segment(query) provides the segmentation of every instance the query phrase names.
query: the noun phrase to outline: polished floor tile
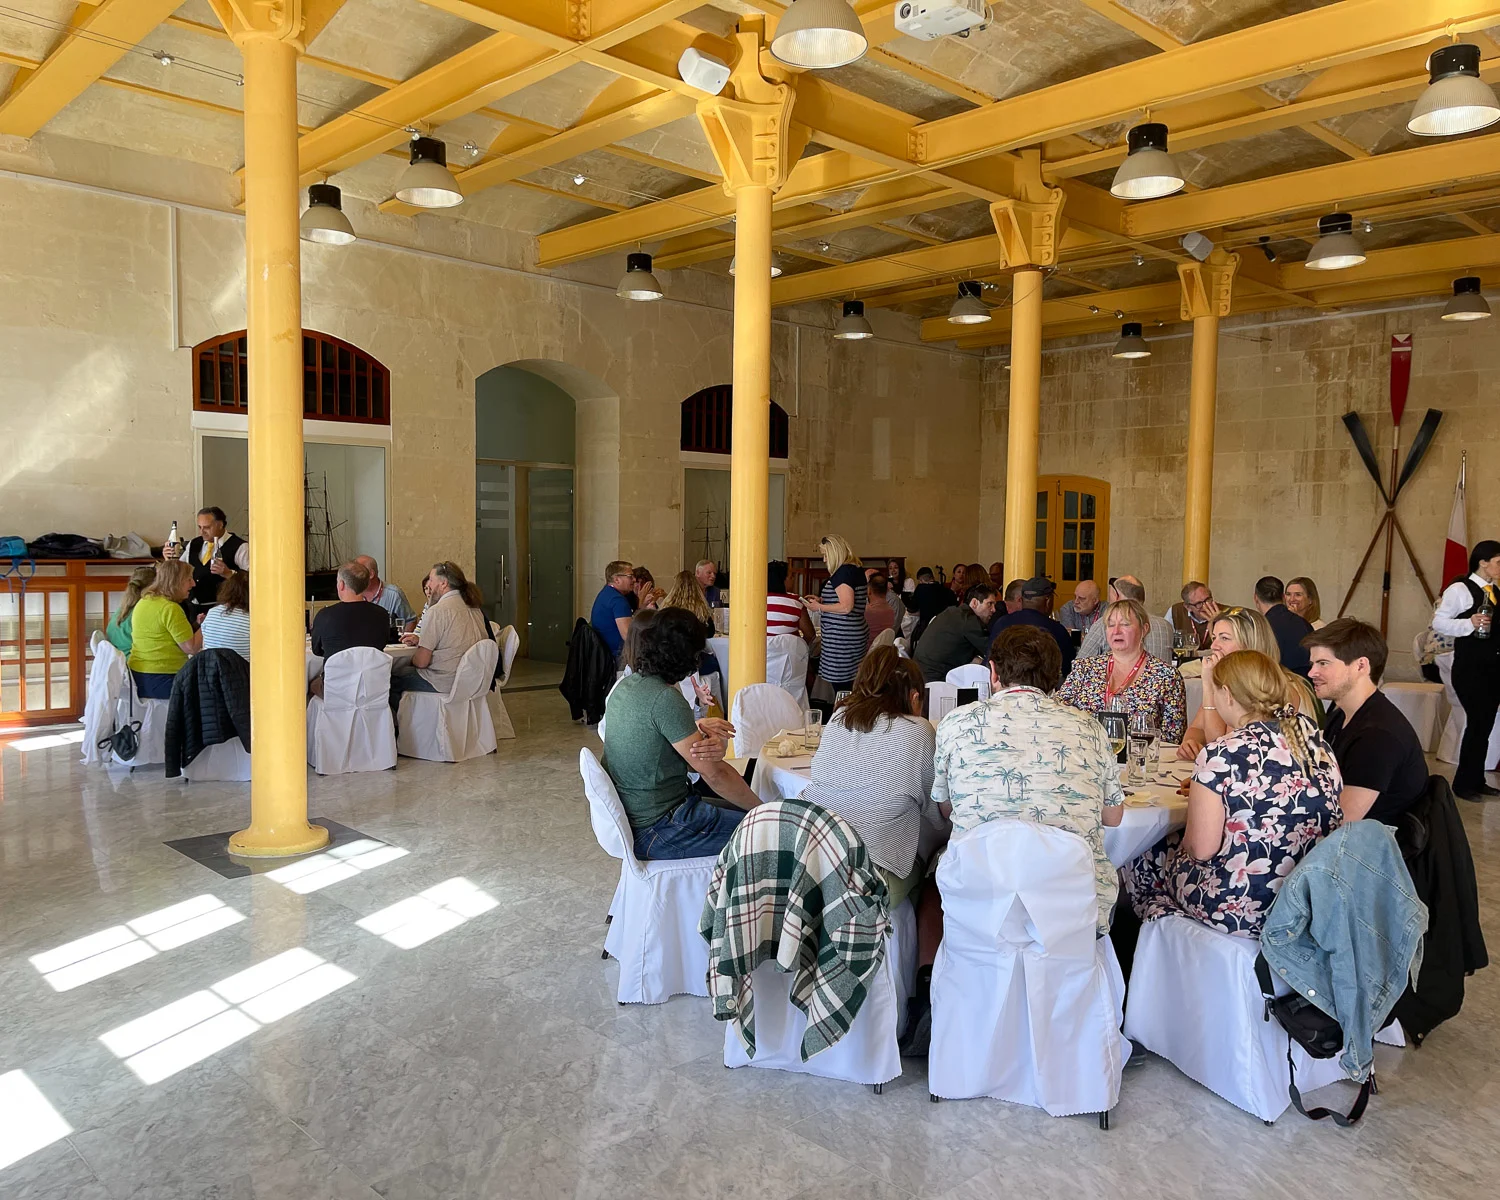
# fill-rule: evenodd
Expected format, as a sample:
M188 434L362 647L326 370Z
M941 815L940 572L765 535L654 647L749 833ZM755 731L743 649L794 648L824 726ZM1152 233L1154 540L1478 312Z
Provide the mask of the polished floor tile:
M717 1200L983 1200L1010 1194L1109 1200L1142 1196L1458 1198L1489 1193L1500 1173L1500 967L1471 978L1465 1011L1418 1050L1378 1050L1382 1089L1361 1127L1347 1132L1289 1115L1268 1129L1154 1059L1128 1073L1112 1129L988 1100L930 1105L919 1064L878 1097L852 1084L722 1065L723 1029L700 998L624 1008L614 1003L618 967L599 958L618 867L595 844L577 774L578 748L599 740L567 717L556 665L520 663L507 702L518 736L491 757L455 766L409 761L381 774L308 779L312 810L399 849L355 864L225 879L163 844L241 826L249 813L247 785L194 784L81 767L75 747L0 748L0 1196L7 1200L452 1200L712 1197ZM1462 806L1487 904L1500 893L1500 804Z

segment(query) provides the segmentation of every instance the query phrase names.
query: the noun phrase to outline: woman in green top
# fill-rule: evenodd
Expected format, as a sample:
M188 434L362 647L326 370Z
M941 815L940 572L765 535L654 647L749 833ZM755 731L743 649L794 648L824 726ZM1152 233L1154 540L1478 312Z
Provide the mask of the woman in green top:
M180 604L192 592L193 580L191 566L185 562L166 561L156 565L154 580L145 590L131 613L132 645L128 660L141 699L169 699L174 675L201 646L201 635L194 633Z
M155 566L140 566L134 570L128 583L120 606L106 626L105 635L108 641L123 653L128 655L132 649L131 617L144 589L151 585L155 578Z

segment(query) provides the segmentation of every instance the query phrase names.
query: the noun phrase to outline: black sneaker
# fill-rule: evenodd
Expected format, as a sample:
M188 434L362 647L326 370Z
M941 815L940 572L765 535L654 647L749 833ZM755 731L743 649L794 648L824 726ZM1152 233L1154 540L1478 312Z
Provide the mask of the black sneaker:
M1500 796L1500 791L1487 785L1480 785L1476 788L1470 789L1455 789L1455 795L1464 800L1474 802L1483 802L1495 796Z
M932 1014L930 999L917 995L909 998L907 1006L907 1019L904 1033L898 1041L900 1055L908 1057L927 1057L931 1040Z

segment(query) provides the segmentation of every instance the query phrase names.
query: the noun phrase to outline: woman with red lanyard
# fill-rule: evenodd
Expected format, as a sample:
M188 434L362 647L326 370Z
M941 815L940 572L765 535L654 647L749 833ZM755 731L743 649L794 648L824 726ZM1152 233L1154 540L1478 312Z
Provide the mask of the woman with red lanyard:
M1120 599L1106 606L1102 619L1108 653L1076 660L1069 674L1056 693L1056 699L1092 714L1103 712L1146 713L1159 724L1163 743L1180 743L1186 724L1185 687L1174 666L1147 653L1143 643L1152 623L1141 602L1131 599Z

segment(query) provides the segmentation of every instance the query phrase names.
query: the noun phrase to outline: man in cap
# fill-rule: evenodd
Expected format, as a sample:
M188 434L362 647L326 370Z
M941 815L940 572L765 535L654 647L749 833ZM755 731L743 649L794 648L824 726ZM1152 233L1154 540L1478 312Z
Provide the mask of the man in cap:
M1055 584L1045 577L1037 576L1023 582L1021 588L1020 607L1014 611L1001 614L990 624L989 633L991 641L1003 630L1019 625L1029 625L1045 631L1057 641L1062 657L1062 676L1066 676L1075 656L1075 648L1068 630L1051 616L1055 598Z

